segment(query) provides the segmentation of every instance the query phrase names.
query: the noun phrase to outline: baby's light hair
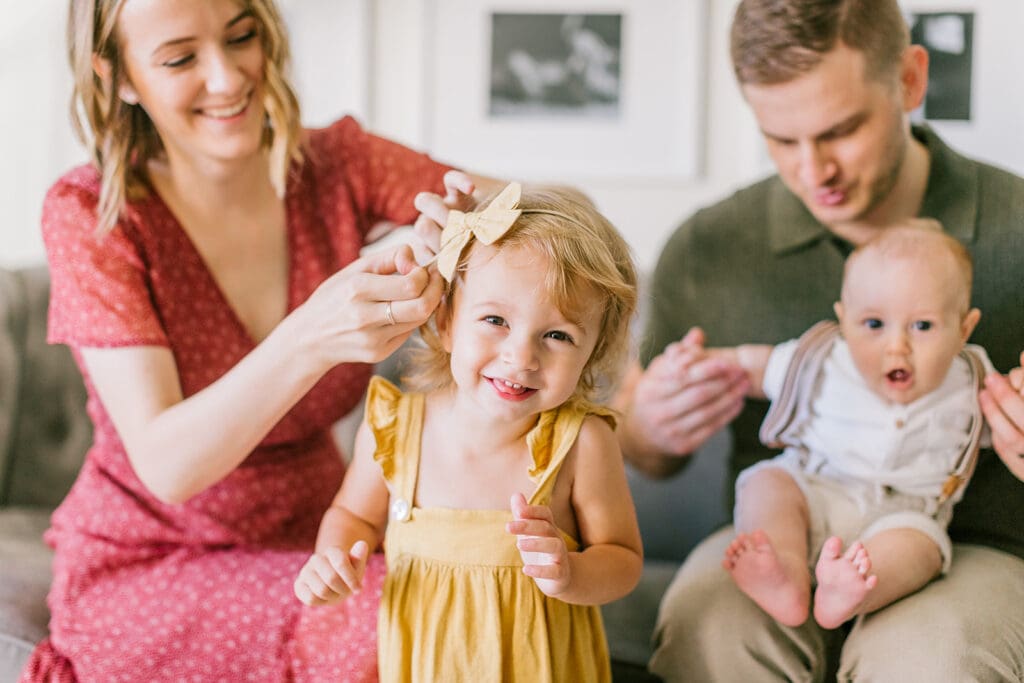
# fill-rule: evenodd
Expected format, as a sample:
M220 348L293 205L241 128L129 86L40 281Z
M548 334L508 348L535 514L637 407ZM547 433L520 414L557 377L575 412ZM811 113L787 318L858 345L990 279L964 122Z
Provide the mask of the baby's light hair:
M852 251L844 265L843 288L844 293L851 267L865 254L875 253L888 258L900 258L949 257L961 279L960 294L961 314L966 314L970 307L970 300L973 281L973 265L971 256L965 246L959 241L944 231L942 224L937 220L929 218L909 218L883 230L877 235Z
M622 371L628 348L629 325L637 303L637 276L629 247L615 228L582 193L570 188L558 186L524 186L519 204L522 213L509 230L491 246L496 249L526 247L545 257L548 265L544 286L561 312L572 320L596 305L602 308L596 344L581 375L574 397L595 401L602 400ZM413 390L428 391L449 387L453 382L449 355L444 349L437 331L437 315L450 315L455 291L465 283L463 275L471 255L480 244L474 239L462 254L451 282L446 285L444 304L420 330L426 346L411 353L409 371L404 380Z

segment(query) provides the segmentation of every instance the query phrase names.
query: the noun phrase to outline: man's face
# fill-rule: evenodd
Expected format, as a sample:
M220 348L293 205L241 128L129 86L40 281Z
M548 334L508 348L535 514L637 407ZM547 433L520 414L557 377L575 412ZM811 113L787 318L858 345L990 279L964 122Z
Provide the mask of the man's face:
M896 73L887 82L867 77L864 54L840 44L811 71L788 82L769 85L746 84L741 87L765 137L769 151L784 182L818 220L828 226L858 221L871 221L873 212L890 194L898 181L908 142L903 98Z

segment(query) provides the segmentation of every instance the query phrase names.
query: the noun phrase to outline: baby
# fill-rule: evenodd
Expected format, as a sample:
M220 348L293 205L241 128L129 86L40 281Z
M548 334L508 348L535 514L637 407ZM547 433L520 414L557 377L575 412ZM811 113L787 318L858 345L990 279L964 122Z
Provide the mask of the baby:
M981 315L969 305L973 267L966 249L933 221L916 220L890 228L852 252L846 263L840 301L833 306L839 323L819 323L800 338L773 347L748 345L717 352L735 359L750 374L752 395L766 395L773 403L760 432L767 445L786 447L782 454L744 470L736 481L735 536L722 561L740 589L780 623L797 627L809 617L812 586L810 562L816 554L813 618L824 628L835 628L854 616L875 611L921 588L949 567L952 546L946 529L975 463L983 422L976 398L981 380L992 366L982 348L965 344Z

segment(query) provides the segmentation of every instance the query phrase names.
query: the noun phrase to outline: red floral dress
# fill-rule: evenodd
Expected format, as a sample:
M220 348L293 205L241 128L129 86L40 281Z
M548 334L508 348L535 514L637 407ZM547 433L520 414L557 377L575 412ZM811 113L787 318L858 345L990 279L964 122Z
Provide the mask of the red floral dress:
M94 236L99 179L96 169L85 165L69 172L49 191L43 211L43 230L52 276L48 341L71 346L85 378L95 439L72 491L54 514L45 538L56 550L51 594L51 636L38 645L23 674L23 681L358 681L376 679L376 620L384 563L379 555L371 559L364 591L334 608L306 608L292 595L293 580L313 547L320 518L340 486L345 468L328 430L362 398L372 366L346 363L332 370L276 424L244 462L226 478L182 505L161 504L138 480L77 351L82 347L165 346L174 354L184 396L193 395L223 375L253 349L256 344L229 305L190 239L157 195L132 203L119 225L105 239ZM420 190L442 191L445 166L404 147L366 133L348 117L311 135L304 162L293 169L286 195L289 259L288 310L298 307L324 279L356 258L369 228L382 219L404 224L414 219L413 197Z

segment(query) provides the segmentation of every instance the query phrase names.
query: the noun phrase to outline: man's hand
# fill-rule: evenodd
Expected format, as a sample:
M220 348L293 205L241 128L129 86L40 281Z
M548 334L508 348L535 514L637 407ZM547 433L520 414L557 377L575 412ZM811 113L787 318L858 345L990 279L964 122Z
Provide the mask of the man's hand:
M991 430L993 447L1006 466L1019 479L1024 480L1024 370L1021 366L1014 368L1006 377L994 372L985 377L985 386L979 394L979 403ZM1019 359L1024 367L1024 352Z
M658 477L667 476L680 468L684 461L678 456L688 456L740 413L749 384L746 372L737 364L721 356L709 355L704 347L704 332L698 328L692 328L680 341L672 343L642 371L637 363L630 370L615 404L625 415L619 430L619 439L625 456L647 474Z

